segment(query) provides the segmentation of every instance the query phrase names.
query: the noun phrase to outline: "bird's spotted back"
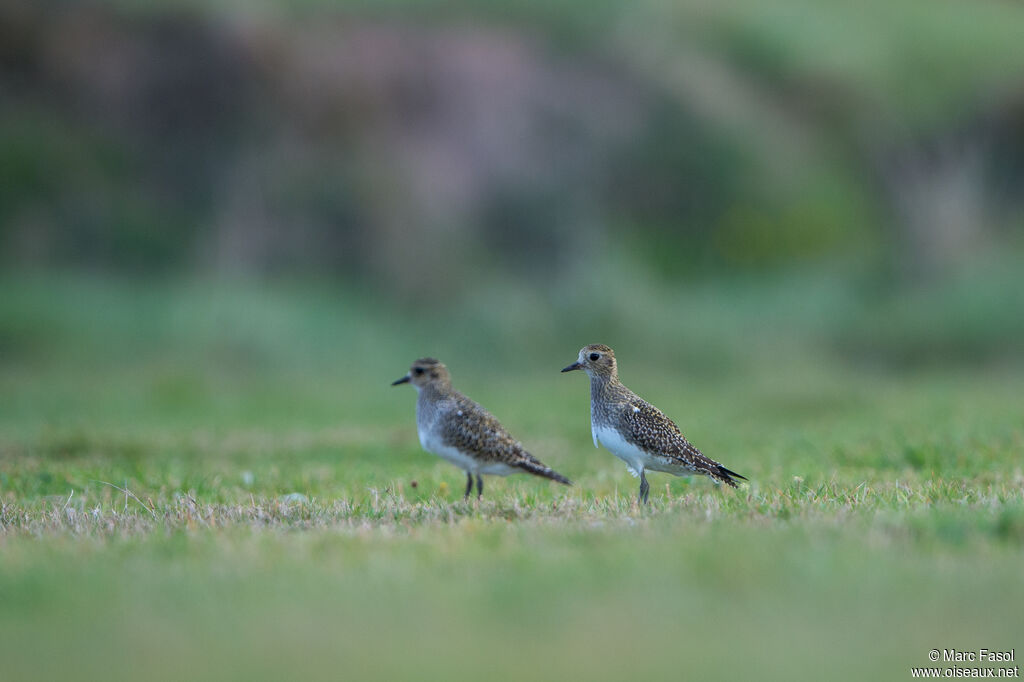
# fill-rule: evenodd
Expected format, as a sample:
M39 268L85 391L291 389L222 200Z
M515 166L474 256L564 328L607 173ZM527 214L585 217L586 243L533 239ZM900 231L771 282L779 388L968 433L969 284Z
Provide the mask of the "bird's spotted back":
M468 453L478 459L489 461L498 461L513 465L523 458L525 452L521 443L514 439L498 420L484 408L460 393L453 392L451 405L441 417L441 432L446 444Z
M685 460L694 460L704 457L701 452L688 441L675 423L656 407L637 397L620 411L618 427L628 441L649 452Z

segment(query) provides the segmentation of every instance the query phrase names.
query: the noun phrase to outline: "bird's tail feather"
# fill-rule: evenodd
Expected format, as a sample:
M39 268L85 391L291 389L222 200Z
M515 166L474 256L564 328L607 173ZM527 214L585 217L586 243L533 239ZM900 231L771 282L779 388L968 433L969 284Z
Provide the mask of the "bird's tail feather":
M518 464L518 467L529 473L556 481L566 485L573 485L569 479L543 464L535 459L532 458L524 460Z
M738 485L735 479L746 481L749 480L745 477L720 465L718 465L716 470L711 474L714 479L727 484L732 487L736 488Z

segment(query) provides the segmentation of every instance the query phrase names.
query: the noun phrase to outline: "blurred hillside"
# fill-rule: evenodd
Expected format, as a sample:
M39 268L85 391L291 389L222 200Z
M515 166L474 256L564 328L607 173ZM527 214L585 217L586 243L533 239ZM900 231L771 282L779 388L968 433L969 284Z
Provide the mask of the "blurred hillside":
M622 257L669 280L818 263L841 263L906 281L934 281L980 252L1020 247L1024 204L1024 10L1010 3L898 2L858 4L802 2L581 4L520 1L479 7L466 3L145 3L3 0L0 9L0 256L7 267L74 267L137 273L199 272L336 276L387 295L418 300L498 277L556 286Z

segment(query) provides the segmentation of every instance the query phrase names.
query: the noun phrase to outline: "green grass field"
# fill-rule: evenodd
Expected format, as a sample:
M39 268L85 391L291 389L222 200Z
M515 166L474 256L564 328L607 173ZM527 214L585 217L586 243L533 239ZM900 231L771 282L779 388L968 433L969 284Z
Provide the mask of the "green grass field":
M907 679L931 649L1022 649L1024 538L1024 366L1006 351L1020 318L1006 319L977 285L865 307L842 286L709 285L663 295L670 313L645 327L626 294L603 313L586 298L551 303L515 293L496 307L471 302L458 311L400 309L324 285L260 287L208 282L145 284L84 278L17 276L0 280L0 679L180 679ZM588 341L615 346L626 383L677 419L694 444L752 481L737 491L654 473L650 508L635 507L636 483L617 459L591 445L586 380L559 372ZM388 384L423 354L435 354L450 365L457 386L493 411L540 458L575 481L572 489L526 477L488 478L482 503L462 502L463 474L420 449L415 432L413 390Z

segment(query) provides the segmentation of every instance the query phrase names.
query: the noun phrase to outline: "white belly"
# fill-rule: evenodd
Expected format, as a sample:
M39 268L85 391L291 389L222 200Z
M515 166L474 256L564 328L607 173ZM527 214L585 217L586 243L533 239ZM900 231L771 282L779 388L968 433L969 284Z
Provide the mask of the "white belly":
M596 438L602 445L616 456L625 462L631 474L638 477L643 470L661 470L663 464L655 460L651 455L640 448L630 443L615 429L604 427L595 427L593 431Z
M501 462L481 462L457 449L442 442L440 438L426 430L419 430L421 446L426 450L438 456L459 468L472 474L507 475L516 472L517 469Z

